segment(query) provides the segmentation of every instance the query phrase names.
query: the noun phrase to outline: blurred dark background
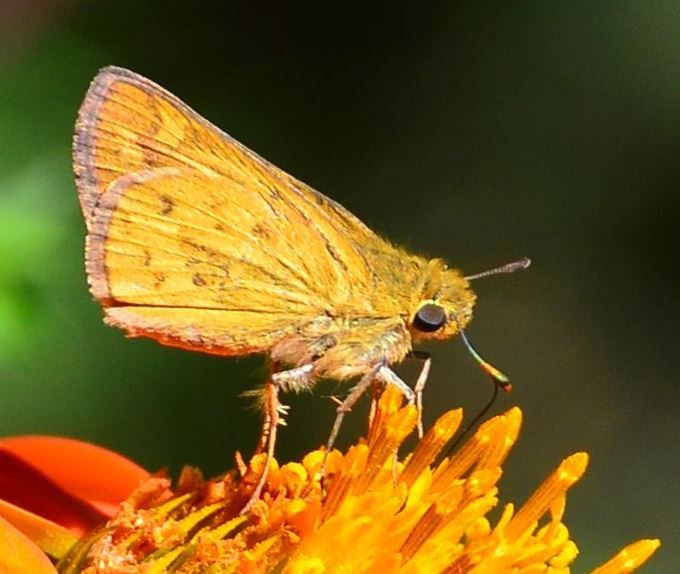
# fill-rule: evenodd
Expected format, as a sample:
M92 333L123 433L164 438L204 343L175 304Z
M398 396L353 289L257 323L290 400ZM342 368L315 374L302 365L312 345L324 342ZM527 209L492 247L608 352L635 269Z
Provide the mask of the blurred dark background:
M429 3L425 6L371 5L331 9L314 4L105 0L100 2L2 0L0 16L0 434L48 433L72 436L106 445L153 469L166 466L174 473L186 462L215 474L231 466L235 448L249 454L255 443L260 419L238 395L264 379L262 359L228 360L164 348L146 340L125 340L121 332L102 325L100 308L87 291L83 265L84 228L71 175L70 144L76 110L96 70L107 63L128 67L162 84L223 129L276 164L345 205L375 229L412 250L442 257L471 274L529 254L535 260L530 272L478 281L476 314L468 332L487 358L513 376L515 391L496 402L494 413L519 404L525 413L525 428L510 458L501 487L503 501L522 501L562 457L581 449L593 455L587 478L571 492L567 521L582 553L574 571L586 571L635 538L659 535L666 545L644 572L671 572L680 559L677 352L680 185L680 4L670 1ZM488 400L490 385L458 341L431 346L434 364L426 398L426 420L457 404L471 416ZM289 398L294 409L278 443L280 459L296 457L327 439L334 407L326 397ZM363 429L364 416L357 412L343 429L341 445L348 445Z

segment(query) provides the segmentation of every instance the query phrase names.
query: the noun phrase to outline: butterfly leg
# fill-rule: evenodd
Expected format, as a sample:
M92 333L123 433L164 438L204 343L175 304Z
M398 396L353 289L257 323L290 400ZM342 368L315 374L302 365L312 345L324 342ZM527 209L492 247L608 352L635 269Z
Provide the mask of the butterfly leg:
M314 365L310 363L298 367L272 374L272 381L277 387L281 391L285 392L290 391L299 392L310 389L314 381L312 375Z
M405 396L410 405L415 402L415 396L414 391L391 370L385 362L380 362L373 367L370 371L363 376L337 408L336 413L336 418L330 435L326 445L326 453L330 452L334 444L346 413L350 412L355 404L368 389L373 381L377 380L385 384L390 384L397 387Z
M273 459L277 434L277 428L281 421L280 415L285 411L278 398L279 390L272 376L272 380L265 383L262 396L264 411L264 420L257 453L265 452L265 459L263 467L257 483L247 502L240 512L240 514L245 514L259 498L266 481L271 463Z
M276 371L277 366L275 363L270 382L266 383L263 390L257 394L261 399L265 416L257 452L266 452L269 442L269 436L272 429L278 425L285 426L286 422L284 417L288 412L288 407L282 404L278 399L279 392L286 392L292 390L296 392L309 389L313 382L311 377L312 365L307 365L280 372Z
M378 371L377 378L382 382L386 384L391 384L401 391L410 405L414 404L416 400L416 396L413 389L406 384L395 372L386 365L382 365Z
M274 457L278 426L285 425L285 416L289 408L279 401L279 392L291 390L299 391L311 386L312 382L311 372L313 365L303 365L303 366L284 371L272 373L270 381L264 384L262 399L264 410L264 420L257 453L265 452L265 459L263 469L256 485L248 501L241 511L241 515L246 513L259 498L266 482L270 466Z
M416 399L416 404L418 415L417 429L419 438L423 438L423 428L422 417L423 407L422 398L425 385L428 379L431 366L431 359L430 354L424 351L411 351L407 357L422 361L422 366L414 387L414 391Z
M346 413L350 412L356 403L376 380L384 384L390 384L398 388L405 396L409 404L414 404L416 399L414 391L395 373L389 367L384 360L374 366L370 371L363 376L337 408L336 413L336 418L331 433L327 442L324 460L321 471L321 475L322 485L324 480L326 458L333 447Z
M410 405L415 403L418 417L417 422L417 427L419 439L423 437L422 418L422 392L428 377L431 362L428 353L412 352L412 356L422 359L425 361L413 390L395 373L385 364L378 373L380 379L386 384L391 384L401 390ZM392 469L393 481L396 486L398 473L398 461L397 450L395 450L392 460Z
M350 412L352 408L361 397L368 389L376 378L379 371L383 364L379 363L363 376L355 386L351 389L349 393L336 409L336 417L329 437L326 444L326 457L332 449L338 434L346 413Z

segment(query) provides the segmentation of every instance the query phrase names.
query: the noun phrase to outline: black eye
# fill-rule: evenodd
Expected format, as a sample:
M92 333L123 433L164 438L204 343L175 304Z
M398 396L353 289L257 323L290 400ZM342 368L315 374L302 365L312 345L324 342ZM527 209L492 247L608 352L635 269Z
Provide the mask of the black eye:
M413 322L414 327L423 332L434 332L443 326L446 321L446 314L444 309L438 305L431 303L429 303L422 306L415 315Z

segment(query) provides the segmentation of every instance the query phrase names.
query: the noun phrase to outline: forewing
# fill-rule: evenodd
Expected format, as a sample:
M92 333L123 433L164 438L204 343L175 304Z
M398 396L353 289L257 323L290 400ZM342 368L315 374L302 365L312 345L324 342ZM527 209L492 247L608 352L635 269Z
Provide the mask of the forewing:
M324 266L315 266L316 260L305 256L297 246L306 238L300 221L291 220L291 214L277 219L272 214L273 205L258 194L243 196L248 192L223 177L206 175L190 169L164 168L124 176L115 181L101 197L92 217L87 243L87 270L93 294L107 306L120 304L217 309L244 309L264 313L286 309L303 314L320 310L324 301L315 296L314 281L329 279L321 275Z
M98 205L108 193L106 211L117 210L117 199L129 193L137 198L135 225L141 225L140 233L153 234L162 210L159 183L155 182L155 198L148 198L139 178L151 182L161 169L161 177L191 178L196 186L187 198L188 190L177 184L171 188L173 199L187 207L198 200L207 213L219 208L219 216L212 221L210 236L224 247L221 251L241 253L251 248L250 257L279 264L271 267L263 263L257 279L267 270L283 280L291 280L289 287L298 290L304 283L304 293L328 306L358 299L355 294L374 292L376 260L384 253L393 254L394 249L338 204L285 173L216 128L160 86L127 70L111 67L103 69L92 83L79 113L74 144L74 162L81 204L88 228L92 230ZM145 227L142 221L150 211L157 220ZM185 247L191 239L191 225L186 221ZM107 217L100 214L98 233L102 233L102 221ZM145 289L137 289L138 295L149 296ZM194 208L191 217L204 217ZM171 176L168 168L180 171Z
M274 218L271 212L277 202L256 194L244 202L241 194L248 194L234 182L221 176L204 174L189 168L160 168L119 177L102 195L91 217L87 242L86 267L92 293L106 308L109 321L135 335L147 335L170 344L215 348L214 352L239 354L244 347L263 349L287 332L323 313L325 301L316 294L315 282L326 280L324 267L314 258L306 258L298 246L304 239L304 226L289 213L284 217Z
M130 71L115 67L108 67L101 70L92 82L78 113L73 149L74 167L81 204L88 228L98 200L112 182L124 175L162 167L191 167L204 173L221 173L226 168L218 165L230 156L222 135L212 126L171 94L156 84ZM227 165L229 173L235 176L238 170L235 157Z

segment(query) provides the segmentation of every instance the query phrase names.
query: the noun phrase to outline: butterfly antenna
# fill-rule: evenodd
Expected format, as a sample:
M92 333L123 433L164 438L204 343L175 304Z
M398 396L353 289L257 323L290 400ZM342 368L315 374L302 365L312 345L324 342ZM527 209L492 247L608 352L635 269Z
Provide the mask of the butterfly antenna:
M524 258L504 265L491 270L486 271L468 276L464 278L469 281L493 275L511 273L528 268L531 264L531 259L524 257Z
M472 356L478 363L482 369L491 377L495 384L503 390L509 392L512 388L508 377L498 369L483 359L474 347L463 330L461 329L459 333L466 347Z
M511 391L512 387L508 377L498 369L483 359L474 347L462 328L459 333L467 349L483 370L490 376L494 384L494 388L492 397L473 419L469 422L448 449L445 456L449 456L450 454L479 422L482 418L489 410L498 396L499 388L506 392Z

